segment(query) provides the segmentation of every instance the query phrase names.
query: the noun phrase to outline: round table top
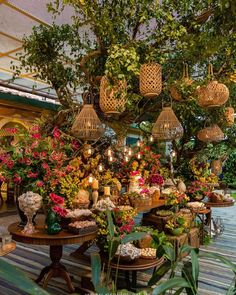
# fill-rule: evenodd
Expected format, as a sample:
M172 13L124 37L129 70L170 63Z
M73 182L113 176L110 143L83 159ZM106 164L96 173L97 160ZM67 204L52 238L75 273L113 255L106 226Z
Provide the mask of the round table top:
M229 207L234 205L234 202L205 202L203 203L207 206L205 207Z
M164 257L160 257L162 258L149 259L139 258L132 262L128 262L124 263L123 261L119 261L119 264L116 263L118 262L111 262L111 268L117 268L120 270L126 270L130 271L134 270L138 271L139 270L144 270L156 267L164 262Z
M12 236L12 237L15 241L25 243L39 245L62 245L71 244L82 243L87 241L92 240L96 237L97 233L97 230L95 231L84 234L74 234L63 230L57 234L53 235L48 235L42 225L36 226L37 231L39 232L29 235L31 234L26 234L22 233L23 228L22 228L18 226L18 222L11 224L8 228L8 230Z

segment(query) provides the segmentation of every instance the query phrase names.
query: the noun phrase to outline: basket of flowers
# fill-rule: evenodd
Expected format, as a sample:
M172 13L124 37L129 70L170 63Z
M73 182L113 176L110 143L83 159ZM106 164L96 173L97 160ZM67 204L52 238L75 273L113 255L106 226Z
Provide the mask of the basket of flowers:
M165 226L169 233L175 236L177 236L181 235L184 231L186 227L186 219L182 216L184 215L174 215L168 220Z

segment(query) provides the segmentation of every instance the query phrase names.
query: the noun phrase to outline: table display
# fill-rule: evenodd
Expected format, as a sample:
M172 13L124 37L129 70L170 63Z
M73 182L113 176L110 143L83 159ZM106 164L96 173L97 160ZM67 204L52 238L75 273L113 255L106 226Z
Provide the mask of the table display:
M56 235L48 235L45 230L43 226L36 226L37 232L32 234L24 234L18 226L18 223L12 223L8 228L9 232L11 233L12 237L15 241L28 244L39 245L48 245L50 248L50 254L51 264L43 268L39 276L36 280L37 283L40 283L43 279L43 288L46 287L51 278L56 277L62 277L66 281L68 288L70 292L74 292L74 288L72 284L70 276L66 268L60 261L62 257L63 249L63 245L82 243L86 241L91 240L95 238L97 234L97 229L92 232L83 234L73 234L66 231L62 231Z

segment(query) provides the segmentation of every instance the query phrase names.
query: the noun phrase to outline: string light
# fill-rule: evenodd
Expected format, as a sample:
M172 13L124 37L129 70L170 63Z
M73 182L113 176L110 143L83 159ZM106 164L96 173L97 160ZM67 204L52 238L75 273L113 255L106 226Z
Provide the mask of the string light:
M152 135L149 137L149 141L152 142L154 141L154 137Z
M102 164L99 164L98 168L99 172L102 172L103 171L103 167Z
M132 149L130 147L128 150L128 156L131 156L132 154Z
M90 175L88 180L91 185L93 181L93 176Z
M125 162L128 162L129 161L129 157L127 156L125 156Z

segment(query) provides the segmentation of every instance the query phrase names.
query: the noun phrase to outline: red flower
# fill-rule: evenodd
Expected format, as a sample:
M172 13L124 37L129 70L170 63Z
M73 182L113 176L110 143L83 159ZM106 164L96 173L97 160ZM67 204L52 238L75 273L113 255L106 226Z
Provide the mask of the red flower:
M43 151L40 153L40 157L41 159L46 157L47 155L47 151Z
M44 182L39 180L36 182L36 186L38 187L42 187L44 184Z
M74 140L73 139L71 145L73 149L78 149L80 145L79 145L78 141Z
M57 206L52 207L53 212L54 212L62 217L65 217L67 214L67 210L56 205Z
M54 138L55 138L59 139L61 135L61 131L57 128L59 127L55 127L53 131L53 134Z
M33 157L36 158L40 157L39 156L39 152L38 151L34 151L33 153Z
M40 129L38 125L33 125L30 129L30 133L38 133Z
M41 138L41 134L39 133L35 133L31 135L32 138L39 139Z
M138 170L136 171L131 171L130 174L132 176L136 176L140 174L140 171Z
M20 176L16 173L13 178L13 182L16 184L20 184L22 180Z
M38 174L37 172L33 173L32 171L29 171L27 175L29 178L37 178Z
M61 197L53 193L50 193L49 195L51 199L55 204L59 205L63 205L64 203L64 198Z
M6 131L12 134L13 135L17 133L18 132L18 128L5 128L5 132Z
M26 165L30 166L32 164L32 160L29 158L25 158L25 161Z
M47 169L45 170L49 169L49 165L45 162L42 163L42 168Z
M14 161L12 160L8 160L6 163L7 167L10 169L12 169L14 165Z

